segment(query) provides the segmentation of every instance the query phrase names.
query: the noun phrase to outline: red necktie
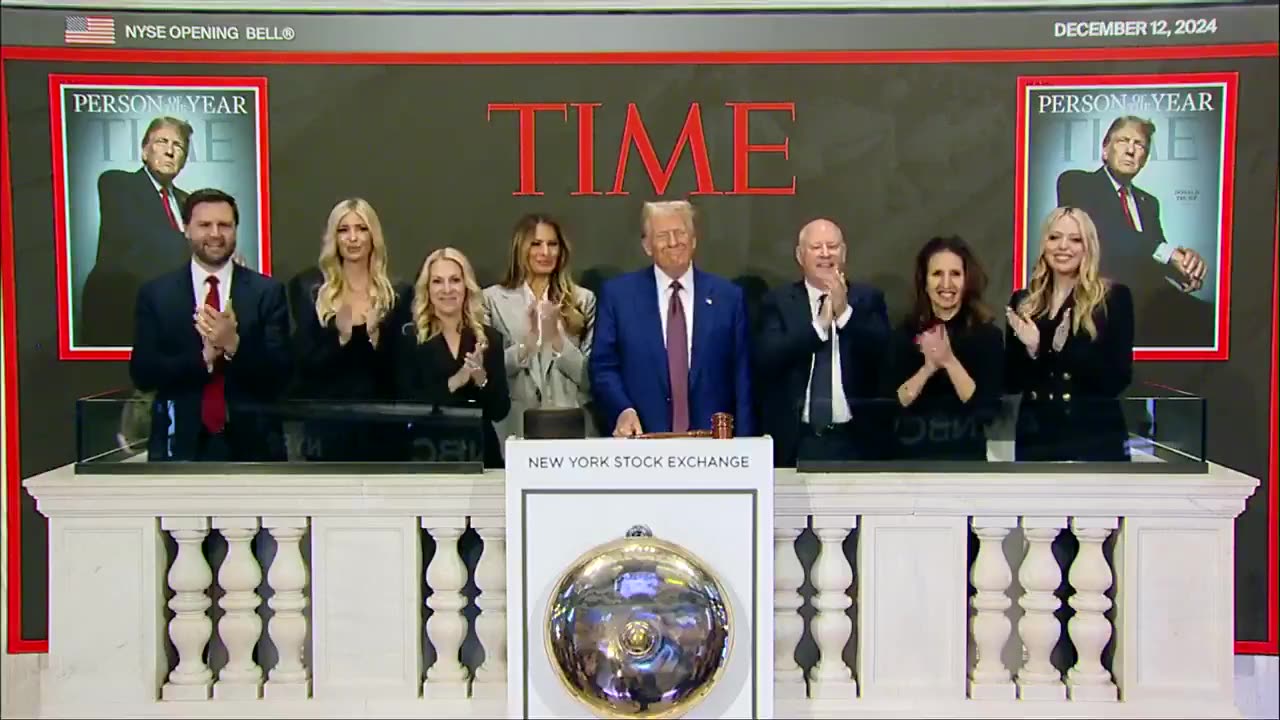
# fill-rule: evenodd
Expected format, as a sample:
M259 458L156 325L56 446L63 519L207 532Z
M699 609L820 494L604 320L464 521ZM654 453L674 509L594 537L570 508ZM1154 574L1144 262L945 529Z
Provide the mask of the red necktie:
M1136 225L1129 206L1127 186L1121 186L1119 189L1119 196L1124 215L1131 229L1136 229Z
M687 330L684 310L679 294L682 285L677 281L673 281L670 286L672 291L667 314L666 346L671 387L672 432L686 432L689 428L688 385L688 361Z
M212 372L203 390L201 409L201 417L202 423L208 432L215 434L222 432L226 422L226 410L224 388L225 380L219 360L215 360ZM220 311L220 298L218 290L218 277L210 276L205 280L209 287L204 303L216 311Z
M167 218L170 224L175 230L179 229L169 201L169 196L167 188L162 186L160 189L160 194L164 210Z

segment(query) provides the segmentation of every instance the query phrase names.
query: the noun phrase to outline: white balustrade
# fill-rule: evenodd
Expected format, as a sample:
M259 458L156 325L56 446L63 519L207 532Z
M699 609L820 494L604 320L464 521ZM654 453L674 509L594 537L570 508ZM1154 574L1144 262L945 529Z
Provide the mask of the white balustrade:
M227 661L213 687L214 698L221 700L236 700L255 699L261 696L263 671L254 659L254 649L261 635L262 621L257 612L261 599L256 590L262 579L261 569L253 551L252 544L258 528L258 518L234 517L214 517L213 527L220 531L227 543L227 554L219 569L218 580L223 592L218 604L224 612L218 623L218 634L227 650Z
M484 652L484 661L476 670L472 690L472 698L501 699L505 697L507 678L506 651L506 572L505 529L499 522L488 525L478 525L476 530L483 544L483 551L476 569L475 581L480 593L476 601L480 614L476 619L476 633Z
M1011 569L1003 549L1003 541L1017 524L1017 519L1013 517L973 518L972 527L979 541L979 549L970 572L971 581L976 591L970 602L975 614L971 622L976 652L976 661L970 672L969 697L979 700L1012 700L1015 696L1015 687L1002 657L1004 648L1010 636L1012 626L1006 612L1013 603L1007 593L1013 578Z
M211 569L203 553L202 545L209 531L208 518L192 518L164 517L161 529L170 533L177 544L175 559L167 574L168 584L175 594L168 604L175 615L169 624L169 636L178 654L178 661L162 691L164 700L206 700L211 696L212 672L204 660L204 652L212 633L212 622L207 612L212 603L208 594L213 578Z
M1054 614L1061 605L1054 593L1061 583L1061 572L1051 549L1051 544L1066 525L1066 519L1062 517L1024 517L1022 521L1023 534L1029 547L1017 575L1025 593L1018 603L1025 612L1017 627L1024 649L1024 663L1017 676L1018 697L1025 700L1060 700L1065 698L1065 689L1059 672L1051 662L1051 654L1062 632L1059 621Z
M851 700L857 696L857 684L843 654L853 629L852 623L846 612L852 602L848 590L853 581L853 571L843 550L843 543L850 533L853 523L841 518L815 518L813 529L821 544L818 558L814 565L812 582L817 593L813 600L817 613L811 624L811 631L819 650L819 659L811 675L809 698L820 700Z
M426 624L426 633L436 652L435 662L427 669L422 696L433 699L465 699L468 695L468 670L461 662L460 651L467 632L467 622L462 612L468 602L462 591L467 579L466 568L459 553L458 542L465 528L464 518L422 518L422 524L436 541L436 549L426 574L426 582L433 591L426 603L433 610Z
M774 717L1227 716L1232 714L1233 522L1258 482L1228 469L1212 465L1207 474L996 474L872 473L809 475L780 470L775 477ZM505 716L507 672L504 628L521 619L506 614L503 474L463 475L76 475L68 466L24 482L50 523L50 656L40 684L43 716L415 717ZM472 682L459 654L469 629L465 615L467 575L457 544L469 521L485 545L473 578L479 589L475 632L485 653ZM806 697L803 667L815 664L798 643L805 630L798 590L806 580L794 546L802 528L811 523L821 548L810 576L817 615L809 625L819 653ZM1066 574L1074 616L1065 627L1054 614L1062 573L1050 549L1054 538L1069 531L1081 546ZM216 630L229 655L216 680L204 657L213 635L210 596L217 589L223 614ZM279 655L252 653L261 633L258 590L264 568L270 595L265 634ZM228 540L216 585L202 546L212 527ZM259 567L251 544L259 524L278 546L268 568ZM1049 658L1058 639L1070 640L1079 659L1062 677ZM421 555L422 528L438 547L426 568ZM851 567L842 545L855 529L858 553ZM980 548L971 566L965 560L970 526ZM1023 645L1024 660L1007 665L1002 650ZM171 562L165 559L165 533L177 543ZM438 656L428 668L422 659L428 641ZM855 666L843 660L851 640L858 651ZM857 587L854 620L849 620L850 585ZM1114 559L1110 564L1102 548L1114 536ZM173 641L174 658L166 659L165 634ZM965 659L970 637L975 649L972 664ZM966 576L977 592L966 598Z
M796 541L807 524L806 518L778 517L775 522L774 587L774 628L775 632L774 691L775 698L790 700L806 698L806 685L803 670L796 661L795 654L804 630L804 618L798 613L805 600L799 591L805 580L804 570L796 550Z
M1116 701L1119 695L1110 674L1101 662L1102 653L1112 635L1111 623L1104 615L1113 605L1105 594L1112 584L1112 573L1103 553L1102 544L1118 525L1118 518L1072 518L1071 530L1079 541L1079 551L1068 572L1068 580L1075 593L1068 601L1075 613L1068 623L1068 632L1078 654L1077 662L1067 673L1067 693L1073 700Z
M305 643L307 636L307 619L304 613L308 603L306 592L308 572L302 556L300 542L307 530L307 519L303 517L263 517L262 525L276 542L276 553L266 576L273 594L267 604L274 613L268 622L268 634L278 653L278 661L270 671L264 690L265 698L299 700L309 697L311 685L309 671L304 662Z

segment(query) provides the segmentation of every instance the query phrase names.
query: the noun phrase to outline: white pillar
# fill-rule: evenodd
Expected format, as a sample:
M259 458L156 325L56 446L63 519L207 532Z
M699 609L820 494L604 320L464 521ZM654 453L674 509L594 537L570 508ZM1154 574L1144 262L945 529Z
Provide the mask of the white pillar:
M777 517L775 521L774 622L775 641L774 676L774 696L776 700L804 699L807 695L803 670L795 660L796 648L803 634L804 619L798 612L804 601L799 589L804 583L804 571L794 544L807 523L805 517Z
M164 517L161 522L163 531L170 532L177 544L176 558L167 575L168 584L175 594L168 604L175 614L169 625L169 635L178 654L178 662L162 689L162 699L168 701L210 699L213 673L204 660L203 654L212 632L212 622L207 613L212 602L208 594L212 581L212 571L203 553L202 543L209 530L208 518Z
M462 612L468 601L462 591L467 579L466 567L459 553L458 542L466 524L464 518L436 518L424 517L421 521L436 542L436 550L426 573L426 581L432 592L426 603L433 611L426 624L426 636L436 650L436 661L427 671L423 687L423 697L431 699L465 699L468 694L468 673L460 658L460 649L465 638L467 627L466 619Z
M1061 604L1054 593L1061 581L1061 572L1051 550L1052 542L1066 525L1066 517L1024 517L1022 521L1023 533L1029 547L1019 570L1019 580L1025 592L1018 602L1025 612L1018 625L1018 633L1024 647L1024 663L1017 676L1018 697L1025 700L1065 700L1065 689L1058 671L1051 663L1051 653L1061 633L1060 622L1054 614Z
M1101 655L1112 635L1112 628L1105 614L1111 607L1112 603L1105 593L1111 586L1113 577L1102 550L1102 544L1114 529L1118 528L1118 517L1072 518L1070 527L1079 542L1079 551L1068 572L1069 582L1075 592L1067 601L1076 613L1068 622L1068 632L1077 652L1077 663L1067 671L1067 689L1070 699L1114 702L1118 700L1118 692L1110 674L1101 662Z
M817 592L813 602L817 611L811 626L812 634L819 649L819 659L811 677L810 698L823 700L852 700L857 697L857 684L851 669L843 658L843 652L852 632L852 623L846 612L852 601L847 591L853 581L853 571L843 549L843 544L856 521L814 517L814 531L821 543L818 557L813 568L813 584Z
M263 694L270 699L302 700L310 696L311 683L309 670L304 663L304 646L307 634L307 620L304 611L308 603L306 589L308 582L308 571L302 556L300 542L307 529L307 517L263 517L262 524L276 541L277 550L267 574L267 581L273 592L268 604L273 613L268 623L268 634L278 653L277 664L270 670Z
M257 611L262 599L256 591L262 580L261 568L253 552L252 543L259 526L257 517L214 517L213 527L219 530L227 541L227 554L219 569L218 582L224 593L218 605L225 612L218 622L218 635L227 651L227 663L220 671L213 688L214 699L236 700L257 699L262 695L263 669L254 661L253 650L261 636L262 621Z
M505 529L500 520L497 525L478 525L476 529L483 543L483 550L476 569L476 585L481 592L476 601L481 612L476 619L476 633L484 651L484 661L476 670L471 697L502 699L506 697L507 670L506 659L506 572Z
M969 602L976 613L972 620L972 632L976 649L976 662L969 675L969 697L976 700L1013 700L1017 694L1010 672L1003 662L1002 653L1011 632L1011 622L1005 613L1012 603L1007 591L1012 581L1012 572L1003 550L1003 541L1011 529L1017 525L1017 517L974 517L973 529L979 540L979 549L971 569L970 577L976 592Z

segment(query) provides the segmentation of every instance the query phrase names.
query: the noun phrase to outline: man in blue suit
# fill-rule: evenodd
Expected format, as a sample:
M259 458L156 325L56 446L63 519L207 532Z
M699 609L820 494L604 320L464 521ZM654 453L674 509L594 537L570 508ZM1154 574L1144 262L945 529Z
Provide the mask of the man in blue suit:
M614 436L633 436L648 432L679 432L710 428L712 415L721 411L734 415L736 436L755 435L750 383L751 372L747 314L743 292L729 281L692 267L697 243L693 207L686 201L645 203L642 215L642 246L655 265L611 279L601 289L589 369L593 396L606 428L612 426Z

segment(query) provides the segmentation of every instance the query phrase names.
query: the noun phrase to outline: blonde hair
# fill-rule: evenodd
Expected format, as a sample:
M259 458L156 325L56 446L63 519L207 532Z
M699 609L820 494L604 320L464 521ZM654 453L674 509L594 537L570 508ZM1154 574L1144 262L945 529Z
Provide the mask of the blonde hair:
M658 215L669 214L677 214L683 219L686 230L692 235L695 231L695 210L692 204L683 200L673 201L645 202L642 209L642 236L647 238L651 219Z
M367 322L371 340L377 345L377 326L396 304L396 293L387 273L387 250L379 218L370 204L362 198L351 198L337 203L329 214L318 264L324 279L318 291L315 306L319 321L323 327L335 316L340 304L342 295L347 286L337 241L338 225L348 213L355 213L368 227L371 239L371 248L368 256L370 309Z
M455 262L461 268L465 289L462 324L473 331L478 346L485 343L484 325L488 320L481 289L478 284L470 262L462 252L452 247L445 247L431 253L424 262L414 286L414 297L411 310L418 344L423 344L442 331L443 327L430 300L429 286L431 268L438 261L447 260Z
M586 315L575 300L577 287L571 276L569 265L571 257L571 247L560 223L550 216L541 214L526 214L516 223L510 248L508 267L505 275L500 284L507 289L517 289L532 275L528 263L529 249L535 238L538 225L546 225L554 230L560 249L555 268L551 272L547 293L547 299L558 304L566 332L572 336L579 336L586 325Z
M1097 329L1093 313L1100 308L1105 313L1106 307L1104 302L1110 283L1099 276L1099 264L1100 248L1096 226L1086 212L1078 208L1060 207L1050 212L1042 225L1040 252L1030 280L1028 293L1018 305L1018 313L1029 319L1048 314L1050 291L1053 286L1053 274L1045 257L1050 230L1054 224L1064 217L1071 218L1078 224L1084 245L1084 256L1081 261L1077 280L1072 292L1075 308L1072 318L1072 334L1083 330L1091 340L1097 338Z

